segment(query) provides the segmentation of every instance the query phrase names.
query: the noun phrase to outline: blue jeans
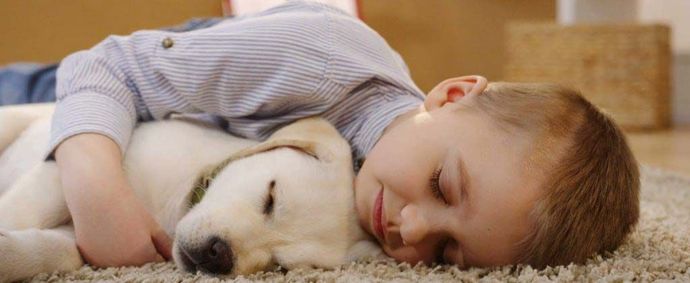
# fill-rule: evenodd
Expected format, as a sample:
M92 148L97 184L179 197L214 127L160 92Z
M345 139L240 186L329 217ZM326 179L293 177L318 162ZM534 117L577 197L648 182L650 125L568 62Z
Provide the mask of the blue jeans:
M57 64L21 63L16 63L0 67L0 106L5 105L48 102L54 102L56 98L55 89ZM215 18L203 18L193 19L179 25L171 27L163 28L161 30L176 32L182 32L200 29L212 26L224 19L220 16Z
M58 65L56 64L46 65L34 63L16 63L0 69L0 105L48 102L55 101L55 75Z

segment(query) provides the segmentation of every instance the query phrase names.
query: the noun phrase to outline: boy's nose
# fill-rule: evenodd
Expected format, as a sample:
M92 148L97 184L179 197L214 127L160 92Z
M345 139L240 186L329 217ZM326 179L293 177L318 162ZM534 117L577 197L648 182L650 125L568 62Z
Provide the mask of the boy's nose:
M430 228L427 220L424 216L420 209L413 205L406 205L401 211L401 217L402 219L400 227L400 234L404 245L414 245L424 239L429 232Z

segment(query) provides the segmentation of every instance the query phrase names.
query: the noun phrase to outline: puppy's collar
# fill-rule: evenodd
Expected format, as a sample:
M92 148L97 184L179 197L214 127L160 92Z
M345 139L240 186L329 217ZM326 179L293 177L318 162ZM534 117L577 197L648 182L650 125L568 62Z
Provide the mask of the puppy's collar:
M210 182L211 181L197 180L196 184L193 189L191 195L189 199L189 208L193 207L200 202L203 197L204 196Z
M189 197L189 208L193 207L199 203L206 193L211 183L222 170L231 162L246 156L239 154L234 154L217 165L212 167L209 169L202 172L196 179L192 188L192 192Z
M202 172L197 178L194 184L188 200L189 206L191 208L193 207L201 201L209 187L211 183L216 177L227 165L233 161L241 158L247 156L240 154L234 154L225 160L214 166Z

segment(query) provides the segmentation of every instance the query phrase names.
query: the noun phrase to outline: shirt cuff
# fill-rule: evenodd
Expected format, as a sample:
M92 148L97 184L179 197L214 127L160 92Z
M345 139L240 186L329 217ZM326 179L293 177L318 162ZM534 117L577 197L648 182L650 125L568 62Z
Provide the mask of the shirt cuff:
M48 146L48 150L45 156L47 160L53 159L54 151L61 142L68 138L81 133L95 133L103 135L111 139L118 145L123 156L129 141L136 122L136 113L133 105L127 106L123 105L115 99L103 94L92 92L87 92L69 95L57 103L53 116L50 140Z

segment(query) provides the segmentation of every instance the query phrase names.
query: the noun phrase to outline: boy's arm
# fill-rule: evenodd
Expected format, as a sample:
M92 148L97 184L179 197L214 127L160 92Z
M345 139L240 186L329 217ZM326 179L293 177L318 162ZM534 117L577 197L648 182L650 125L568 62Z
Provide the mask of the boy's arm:
M56 92L57 102L52 124L49 152L54 150L65 197L75 228L77 246L86 261L95 266L114 266L137 265L170 257L170 241L134 193L125 177L122 166L122 158L137 119L135 95L127 84L128 76L116 65L101 44L89 50L72 54L63 60L58 70Z
M167 259L171 259L171 240L146 210L129 185L123 171L120 151L116 143L103 135L86 133L74 136L61 143L55 154L61 177L66 201L74 223L77 242L80 252L87 262L97 267L139 265L149 262L163 260L161 255Z

